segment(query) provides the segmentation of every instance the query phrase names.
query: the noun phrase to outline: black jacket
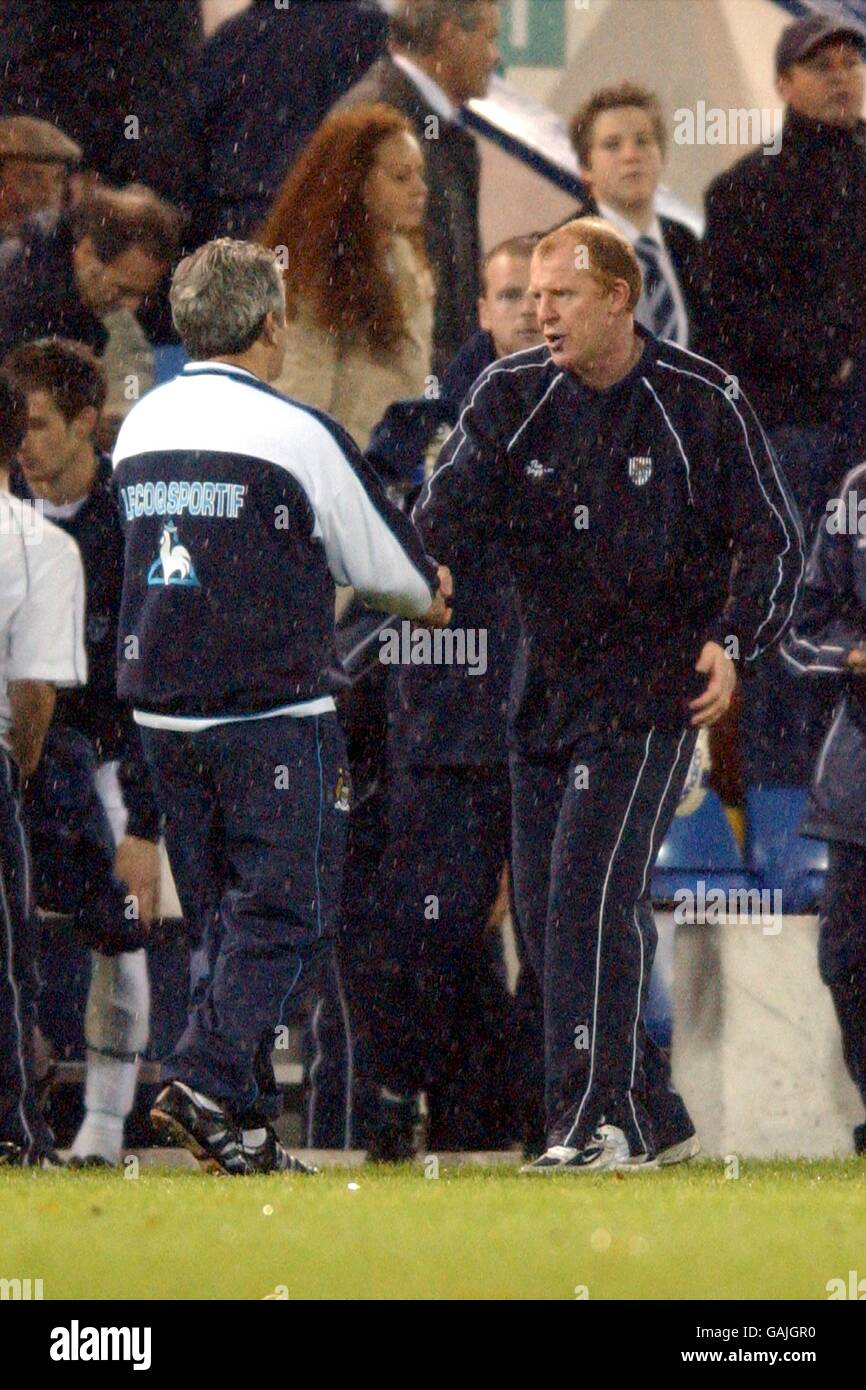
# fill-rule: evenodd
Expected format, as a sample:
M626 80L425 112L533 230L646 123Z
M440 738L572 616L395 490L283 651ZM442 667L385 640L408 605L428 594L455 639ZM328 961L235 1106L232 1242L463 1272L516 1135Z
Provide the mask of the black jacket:
M27 5L17 0L0 0L0 49L4 76L0 88L0 115L28 114L50 121L83 146L82 166L97 171L108 184L144 183L174 203L185 204L196 183L187 101L194 57L200 38L199 5L171 0L152 0L131 5L124 0L43 0ZM126 138L126 119L133 114L138 118L137 138Z
M108 333L101 319L91 311L81 298L74 278L73 261L74 237L68 214L56 217L43 215L28 222L20 236L6 239L0 246L0 357L17 343L44 336L56 335L86 343L100 357L108 342ZM167 299L168 275L142 303L136 315L145 334L154 345L176 341Z
M440 375L477 328L477 300L480 293L480 241L478 223L479 157L474 137L461 125L447 122L430 109L417 87L388 56L379 59L365 76L340 102L340 106L383 101L403 112L412 123L426 158L426 178L430 190L425 223L427 251L436 276L433 370Z
M119 701L116 691L116 658L123 573L123 542L110 460L102 456L91 492L73 519L51 518L78 543L85 575L86 611L85 642L89 677L84 687L58 690L52 725L77 730L92 744L98 763L118 760L120 781L129 815L128 834L156 840L158 833L158 817L139 736L130 711ZM17 462L10 471L10 491L17 496L33 502L34 498Z
M839 685L839 704L817 760L803 834L866 846L866 677L854 674L847 665L847 656L854 647L866 647L866 556L860 524L866 532L866 464L860 464L848 473L815 536L809 558L803 595L781 649L788 667L797 675L836 677Z
M705 350L738 378L766 427L807 426L831 421L843 392L833 382L846 358L855 357L866 341L866 125L861 121L853 132L815 122L789 111L785 120L781 150L775 157L754 150L713 181L706 194L707 222L703 246L708 319L701 333Z
M222 25L204 45L191 89L192 131L199 157L199 203L195 215L196 243L221 235L250 237L265 218L285 176L305 144L332 105L385 49L387 17L371 0L293 0L277 8L272 0L263 0Z
M605 391L592 391L553 363L545 346L502 359L482 374L415 512L428 552L452 568L458 592L462 570L477 555L501 544L511 569L522 633L509 733L509 744L531 754L562 749L587 730L619 727L678 729L691 717L686 702L704 690L707 680L693 670L704 641L737 638L729 649L745 672L784 633L805 569L801 530L789 491L746 397L731 397L723 370L639 330L646 341L642 357L627 376Z
M389 760L394 765L457 766L489 766L506 762L506 718L511 678L517 647L518 627L509 571L502 552L494 548L473 554L465 563L456 587L452 628L484 632L485 671L473 674L469 665L401 665L390 725ZM497 359L491 334L479 330L466 344L444 374L440 400L429 404L448 410L451 424L456 423L462 405L480 374Z
M103 353L109 336L101 320L84 304L77 290L73 272L73 233L67 217L62 216L55 221L40 219L30 222L20 237L7 240L0 249L0 359L18 343L46 336L55 335L86 343L98 356Z

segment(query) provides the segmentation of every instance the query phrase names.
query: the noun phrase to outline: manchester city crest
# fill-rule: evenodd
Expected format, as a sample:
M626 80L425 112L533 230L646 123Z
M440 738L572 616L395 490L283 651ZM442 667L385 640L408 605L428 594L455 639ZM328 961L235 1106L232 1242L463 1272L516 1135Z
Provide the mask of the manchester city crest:
M652 460L650 456L631 456L628 462L628 468L629 478L635 486L642 487L650 480L652 473Z

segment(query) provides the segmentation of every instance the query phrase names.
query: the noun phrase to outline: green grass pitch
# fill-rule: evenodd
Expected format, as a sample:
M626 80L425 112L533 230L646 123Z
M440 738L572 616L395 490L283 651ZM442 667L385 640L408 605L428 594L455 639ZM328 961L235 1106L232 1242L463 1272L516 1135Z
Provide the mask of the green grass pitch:
M437 1179L417 1167L330 1169L319 1176L232 1179L184 1170L143 1168L135 1180L118 1173L8 1172L0 1173L0 1278L41 1278L46 1299L370 1299L715 1299L827 1299L827 1281L865 1267L866 1213L863 1159L832 1162L741 1162L735 1179L719 1160L642 1174L520 1178L514 1169L441 1168Z

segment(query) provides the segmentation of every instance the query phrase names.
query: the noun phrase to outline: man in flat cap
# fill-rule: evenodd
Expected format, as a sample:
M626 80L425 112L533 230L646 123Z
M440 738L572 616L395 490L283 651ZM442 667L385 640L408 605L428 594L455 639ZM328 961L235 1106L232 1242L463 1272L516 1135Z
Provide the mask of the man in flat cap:
M0 238L19 235L27 220L41 212L59 213L65 204L68 172L81 158L81 147L50 122L30 116L20 115L0 119Z
M866 348L866 129L862 118L864 33L854 23L814 13L786 27L776 48L776 88L786 107L781 148L775 155L759 149L746 154L710 185L706 196L705 273L710 319L706 336L707 351L735 377L764 424L794 492L807 535L813 532L847 463L839 413L856 377L855 364ZM772 654L747 691L746 779L750 783L806 784L823 721L820 696L809 709L803 692Z

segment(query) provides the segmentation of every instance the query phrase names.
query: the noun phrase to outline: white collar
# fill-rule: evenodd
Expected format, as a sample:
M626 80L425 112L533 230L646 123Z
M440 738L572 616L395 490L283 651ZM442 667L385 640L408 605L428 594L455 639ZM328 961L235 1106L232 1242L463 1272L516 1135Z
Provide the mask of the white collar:
M433 111L446 121L452 124L458 120L459 110L439 84L427 73L415 64L412 60L402 53L392 52L390 56L395 65L399 67L418 90Z
M654 241L660 246L664 247L664 239L662 229L657 214L653 214L653 219L646 231L641 231L622 214L608 205L598 203L600 215L618 230L634 245L640 237L648 237Z
M212 359L195 359L184 364L180 374L189 376L201 371L213 372L240 373L249 377L256 382L263 380L250 371L237 365Z

